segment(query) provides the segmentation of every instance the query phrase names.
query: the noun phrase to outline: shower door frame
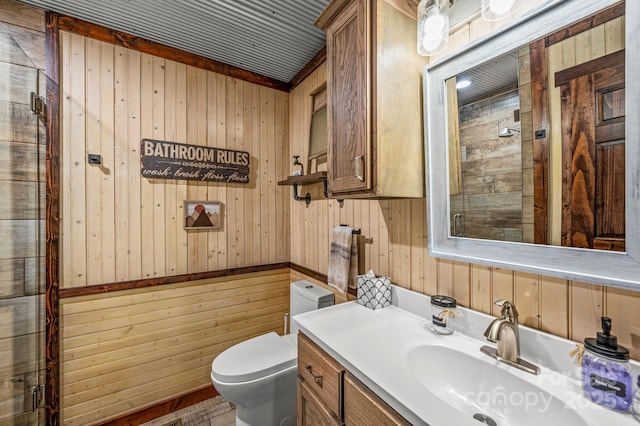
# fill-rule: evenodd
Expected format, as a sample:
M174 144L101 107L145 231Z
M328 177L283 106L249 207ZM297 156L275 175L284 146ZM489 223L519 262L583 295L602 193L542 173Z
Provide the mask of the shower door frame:
M45 70L47 79L46 86L46 193L46 230L45 253L46 275L45 279L46 287L46 369L45 392L45 421L47 425L58 426L60 422L59 391L60 391L59 362L60 358L59 349L59 242L60 235L59 218L60 184L60 126L59 107L60 103L59 86L60 73L59 14L52 12L46 12L46 37Z

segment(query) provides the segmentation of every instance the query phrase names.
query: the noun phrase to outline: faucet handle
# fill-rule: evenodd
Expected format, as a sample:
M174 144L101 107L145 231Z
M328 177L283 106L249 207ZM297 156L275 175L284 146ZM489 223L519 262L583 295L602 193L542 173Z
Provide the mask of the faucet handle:
M494 304L502 308L501 312L502 318L507 318L511 321L516 321L518 317L518 313L514 303L507 299L499 299L494 302Z

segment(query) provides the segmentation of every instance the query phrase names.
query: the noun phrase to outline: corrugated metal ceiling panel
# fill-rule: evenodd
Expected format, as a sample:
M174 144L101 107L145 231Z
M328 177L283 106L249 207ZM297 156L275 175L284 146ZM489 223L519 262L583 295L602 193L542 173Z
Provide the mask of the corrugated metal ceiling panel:
M471 80L471 84L468 88L458 90L458 100L460 105L464 105L504 91L507 88L512 88L518 85L518 59L517 50L497 58L493 59L464 72L460 73L457 77L458 81L465 79Z
M206 0L19 0L20 2L80 19L144 38L288 83L315 55L325 44L325 34L314 26L314 22L328 4L330 0L280 0L262 1L240 0L234 1Z

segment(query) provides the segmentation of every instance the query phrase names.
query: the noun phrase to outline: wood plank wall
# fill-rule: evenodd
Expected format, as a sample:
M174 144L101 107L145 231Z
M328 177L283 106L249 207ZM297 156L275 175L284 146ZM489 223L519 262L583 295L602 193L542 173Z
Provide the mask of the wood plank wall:
M289 256L287 211L290 195L287 188L276 187L290 158L285 141L288 135L288 94L143 53L61 31L62 97L62 209L61 288L67 288L287 261ZM248 151L250 155L251 180L249 185L205 183L140 178L139 145L141 138L147 138ZM183 200L220 200L224 207L224 225L222 231L184 231L183 226ZM102 165L87 165L87 153L102 155Z
M61 363L62 369L61 406L64 425L88 425L141 409L206 386L210 386L211 363L216 355L228 347L248 338L271 331L283 332L283 314L289 310L289 268L272 271L252 273L230 278L223 277L162 286L151 291L147 289L128 290L104 294L61 299L62 349Z
M621 50L625 48L624 16L622 16L554 44L547 48L548 66L548 89L549 99L551 144L550 149L550 181L549 185L551 241L552 244L561 244L562 204L562 145L561 141L562 129L560 117L561 105L561 92L560 87L556 87L554 76L557 72Z
M450 197L450 220L452 224L454 214L463 214L463 221L457 225L464 229L455 231L467 237L523 242L523 220L524 216L522 162L521 133L516 131L512 137L499 137L498 130L504 127L520 129L521 123L515 121L514 114L520 107L518 91L514 90L462 106L459 111L459 124L460 144L463 154L460 163L462 174L462 193Z
M30 92L39 92L39 78L45 66L44 12L6 0L0 0L0 231L4 237L0 240L0 424L20 426L44 424L44 409L32 411L31 390L39 384L44 384L44 271L44 182L45 148L44 127L30 111Z
M288 93L67 32L61 30L61 94L62 103L61 168L61 240L60 289L68 289L289 261L289 188L275 185L288 174ZM97 295L61 299L61 416L63 424L93 424L153 405L210 384L210 363L219 352L236 342L267 331L282 331L282 314L288 310L288 269L254 275L229 277ZM249 185L141 179L139 145L142 137L247 151L251 154ZM185 231L183 227L183 200L221 201L225 212L221 231ZM102 155L102 165L87 165L87 153Z
M325 80L326 69L321 65L290 94L259 86L62 31L62 236L61 289L229 268L289 261L326 274L330 228L344 222L361 229L366 238L364 266L391 277L400 285L427 294L452 294L465 306L496 314L491 302L498 297L514 298L526 324L577 340L596 331L600 314L610 314L621 343L631 347L632 335L640 334L633 324L640 302L638 293L428 257L426 246L426 220L424 200L346 200L342 206L335 200L323 200L321 185L305 187L315 200L308 206L291 200L291 187L277 187L276 182L291 173L291 155L299 154L306 159L310 110L310 93ZM209 384L210 362L220 350L235 342L269 330L281 330L283 313L288 307L288 283L305 275L284 270L255 275L229 277L62 300L61 318L62 330L61 345L62 415L64 424L89 424L119 416ZM249 187L140 180L138 145L143 137L245 150L252 154L252 180ZM221 232L184 233L181 222L183 199L221 200L225 207L225 229ZM462 27L451 39L452 49L497 26L478 20ZM102 154L103 166L87 166L86 153ZM118 370L125 368L134 373L121 381ZM156 366L153 376L143 365L147 363ZM162 361L153 358L155 351L165 355ZM193 336L186 344L182 335Z
M293 203L291 209L291 261L310 269L326 274L328 258L328 236L331 229L342 222L363 230L362 234L369 241L365 246L365 269L372 268L376 273L389 276L399 285L428 295L441 294L455 296L461 305L495 315L499 313L492 302L499 298L508 298L516 302L523 324L560 336L579 341L594 334L600 327L600 315L607 315L612 318L614 331L621 344L629 348L634 359L640 359L640 293L632 291L478 265L428 257L427 246L425 200L345 200L342 208L336 200L323 200L320 193L312 192L314 201L307 207L302 203ZM290 151L305 160L310 103L309 94L325 80L326 70L323 65L292 91L290 99ZM478 19L463 26L450 37L450 52L500 25ZM538 2L533 0L524 5L530 7Z

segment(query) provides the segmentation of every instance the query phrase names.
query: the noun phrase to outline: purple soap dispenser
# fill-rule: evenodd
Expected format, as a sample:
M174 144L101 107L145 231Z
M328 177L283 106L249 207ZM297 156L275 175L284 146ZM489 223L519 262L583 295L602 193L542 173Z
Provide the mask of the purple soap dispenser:
M633 393L631 372L628 364L629 352L625 347L617 344L617 337L610 334L611 326L611 319L607 317L601 317L603 332L598 332L596 338L585 338L584 343L584 351L582 363L582 387L585 395L595 402L606 407L617 410L627 411L631 405Z

